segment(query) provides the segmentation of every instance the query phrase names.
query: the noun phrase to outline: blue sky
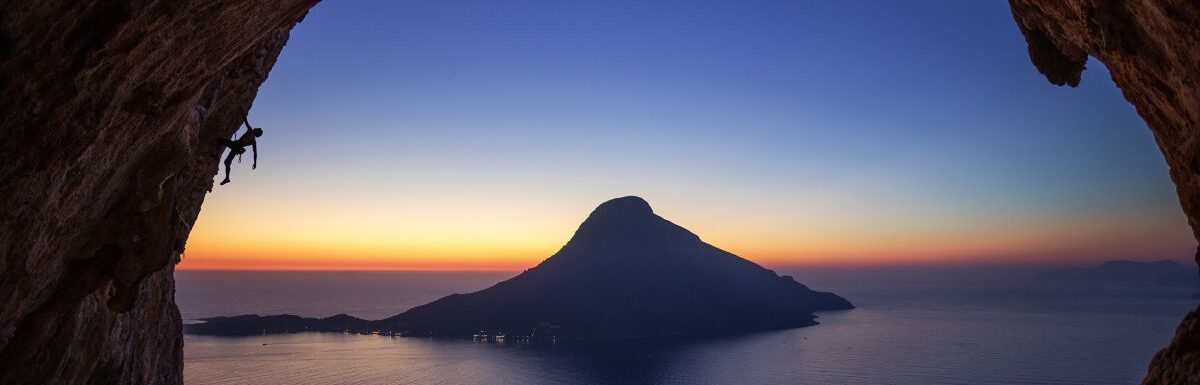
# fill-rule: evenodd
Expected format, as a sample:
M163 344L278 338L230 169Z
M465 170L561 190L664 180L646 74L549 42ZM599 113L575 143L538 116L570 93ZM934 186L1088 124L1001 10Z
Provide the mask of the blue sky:
M629 194L645 196L659 213L744 256L779 263L845 260L910 260L1186 258L1192 243L1164 164L1150 133L1098 62L1090 62L1079 89L1051 87L1029 62L1024 42L1004 2L960 1L881 2L529 1L330 1L319 4L297 28L255 103L250 121L266 127L259 170L234 169L234 184L211 195L201 224L210 239L231 238L227 223L279 220L305 240L335 227L369 227L386 239L372 258L487 261L491 249L504 258L537 261L563 243L588 210L605 199ZM405 241L418 227L423 236Z

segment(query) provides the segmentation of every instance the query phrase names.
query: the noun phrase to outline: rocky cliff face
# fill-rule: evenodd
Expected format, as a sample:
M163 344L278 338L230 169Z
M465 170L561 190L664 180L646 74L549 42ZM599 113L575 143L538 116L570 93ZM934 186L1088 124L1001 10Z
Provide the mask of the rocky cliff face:
M178 383L181 379L180 320L173 299L173 265L217 168L220 149L212 141L232 134L295 24L317 0L10 0L0 5L0 292L0 383ZM1104 62L1130 102L1146 120L1168 161L1185 212L1200 239L1200 102L1197 98L1200 69L1200 6L1193 0L1010 0L1014 17L1026 37L1034 64L1053 84L1077 84L1088 55ZM1200 383L1200 315L1194 312L1181 324L1174 342L1154 358L1146 383Z
M1013 15L1028 44L1030 56L1037 69L1056 85L1077 85L1088 56L1096 58L1107 66L1114 81L1148 124L1167 162L1183 208L1196 237L1200 240L1200 4L1194 0L1009 0ZM1171 345L1155 355L1144 384L1200 384L1200 308L1185 317Z
M221 148L214 140L229 137L237 128L294 26L317 0L143 0L14 0L0 3L0 257L0 384L46 383L181 383L182 349L180 317L174 301L173 268L217 169Z

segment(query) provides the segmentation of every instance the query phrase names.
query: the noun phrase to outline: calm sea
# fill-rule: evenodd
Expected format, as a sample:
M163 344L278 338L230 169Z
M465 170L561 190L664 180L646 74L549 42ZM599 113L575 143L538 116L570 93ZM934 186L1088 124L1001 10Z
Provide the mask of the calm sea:
M240 338L185 336L185 381L190 384L839 384L1138 384L1153 353L1168 342L1179 319L1196 304L1195 289L1088 287L1034 283L1030 269L948 269L812 270L791 273L815 289L836 292L855 303L857 310L819 313L820 326L704 340L631 342L543 346L318 333L261 336ZM185 319L250 313L325 316L342 313L373 319L382 318L447 294L479 290L516 273L412 273L184 272L179 272L177 298Z

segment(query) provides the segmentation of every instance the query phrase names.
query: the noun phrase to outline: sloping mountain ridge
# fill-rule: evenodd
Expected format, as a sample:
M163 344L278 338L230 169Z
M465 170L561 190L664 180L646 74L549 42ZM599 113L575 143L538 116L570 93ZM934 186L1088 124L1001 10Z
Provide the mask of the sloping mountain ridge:
M647 201L633 196L610 200L597 207L560 251L522 274L475 293L451 295L383 320L363 323L341 317L297 320L296 316L246 316L214 318L203 324L188 325L187 332L199 334L257 334L263 332L314 330L352 330L359 328L410 335L469 336L480 331L504 332L521 336L540 335L564 339L592 340L665 336L700 336L816 325L814 311L852 309L850 302L834 294L814 291L790 278L703 242L697 235L654 214Z
M697 235L654 214L646 200L631 196L603 202L583 223L569 242L557 253L523 274L476 293L449 296L381 321L386 328L438 335L460 335L482 330L531 330L542 324L555 325L572 338L598 339L669 335L698 335L807 326L815 324L813 311L853 308L847 300L830 293L815 292L787 276L782 277L752 262L702 242Z

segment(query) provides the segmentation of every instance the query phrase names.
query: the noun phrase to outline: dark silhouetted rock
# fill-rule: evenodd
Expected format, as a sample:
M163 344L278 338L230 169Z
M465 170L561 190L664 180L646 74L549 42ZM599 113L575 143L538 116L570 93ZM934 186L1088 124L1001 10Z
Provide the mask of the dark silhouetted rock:
M476 293L451 295L393 317L371 323L363 328L407 335L467 337L484 330L519 336L537 335L537 330L550 331L558 338L582 340L674 336L714 335L815 325L814 311L852 309L850 302L831 293L816 292L793 280L703 242L697 235L654 214L647 202L637 197L624 197L605 202L596 208L559 252L518 276ZM290 318L249 318L211 319L205 326L189 325L188 332L223 334L302 328ZM310 320L309 330L327 328L321 320ZM244 325L245 321L281 323L277 325Z
M1184 212L1196 238L1200 240L1200 2L1193 0L1155 0L1133 1L1109 0L1009 0L1012 14L1027 43L1029 56L1036 67L1052 84L1077 86L1089 55L1105 64L1113 80L1153 133L1168 165ZM1143 384L1200 384L1200 306L1183 321L1171 345L1156 355ZM1200 249L1195 257L1200 264Z
M0 3L0 204L0 383L181 383L182 349L179 315L173 300L172 245L185 241L218 165L219 149L212 140L231 136L286 40L288 31L316 0L253 1L249 0L108 1L14 0ZM1076 84L1089 55L1099 59L1156 136L1194 233L1200 238L1200 69L1200 4L1193 0L1010 0L1012 13L1029 46L1029 54L1038 69L1054 84ZM1200 384L1200 312L1192 312L1180 326L1171 345L1154 357L1145 384Z
M271 316L246 315L230 317L215 317L203 319L204 323L189 324L184 326L185 331L192 334L238 336L262 334L293 333L298 332L332 332L355 331L372 331L371 321L362 320L345 314L341 314L326 318L316 319L284 314Z
M0 0L0 166L0 329L0 384L174 384L182 382L182 340L180 315L174 301L174 265L216 172L221 149L215 139L230 137L240 124L294 26L316 0L115 0Z
M560 252L514 278L475 293L449 296L382 321L385 328L421 334L466 335L485 329L527 334L539 325L558 325L561 334L572 339L598 339L674 335L701 335L787 328L814 325L813 311L853 308L849 302L833 294L813 291L789 277L782 277L752 262L704 243L697 235L654 214L646 201L637 197L624 197L605 202L595 209Z

